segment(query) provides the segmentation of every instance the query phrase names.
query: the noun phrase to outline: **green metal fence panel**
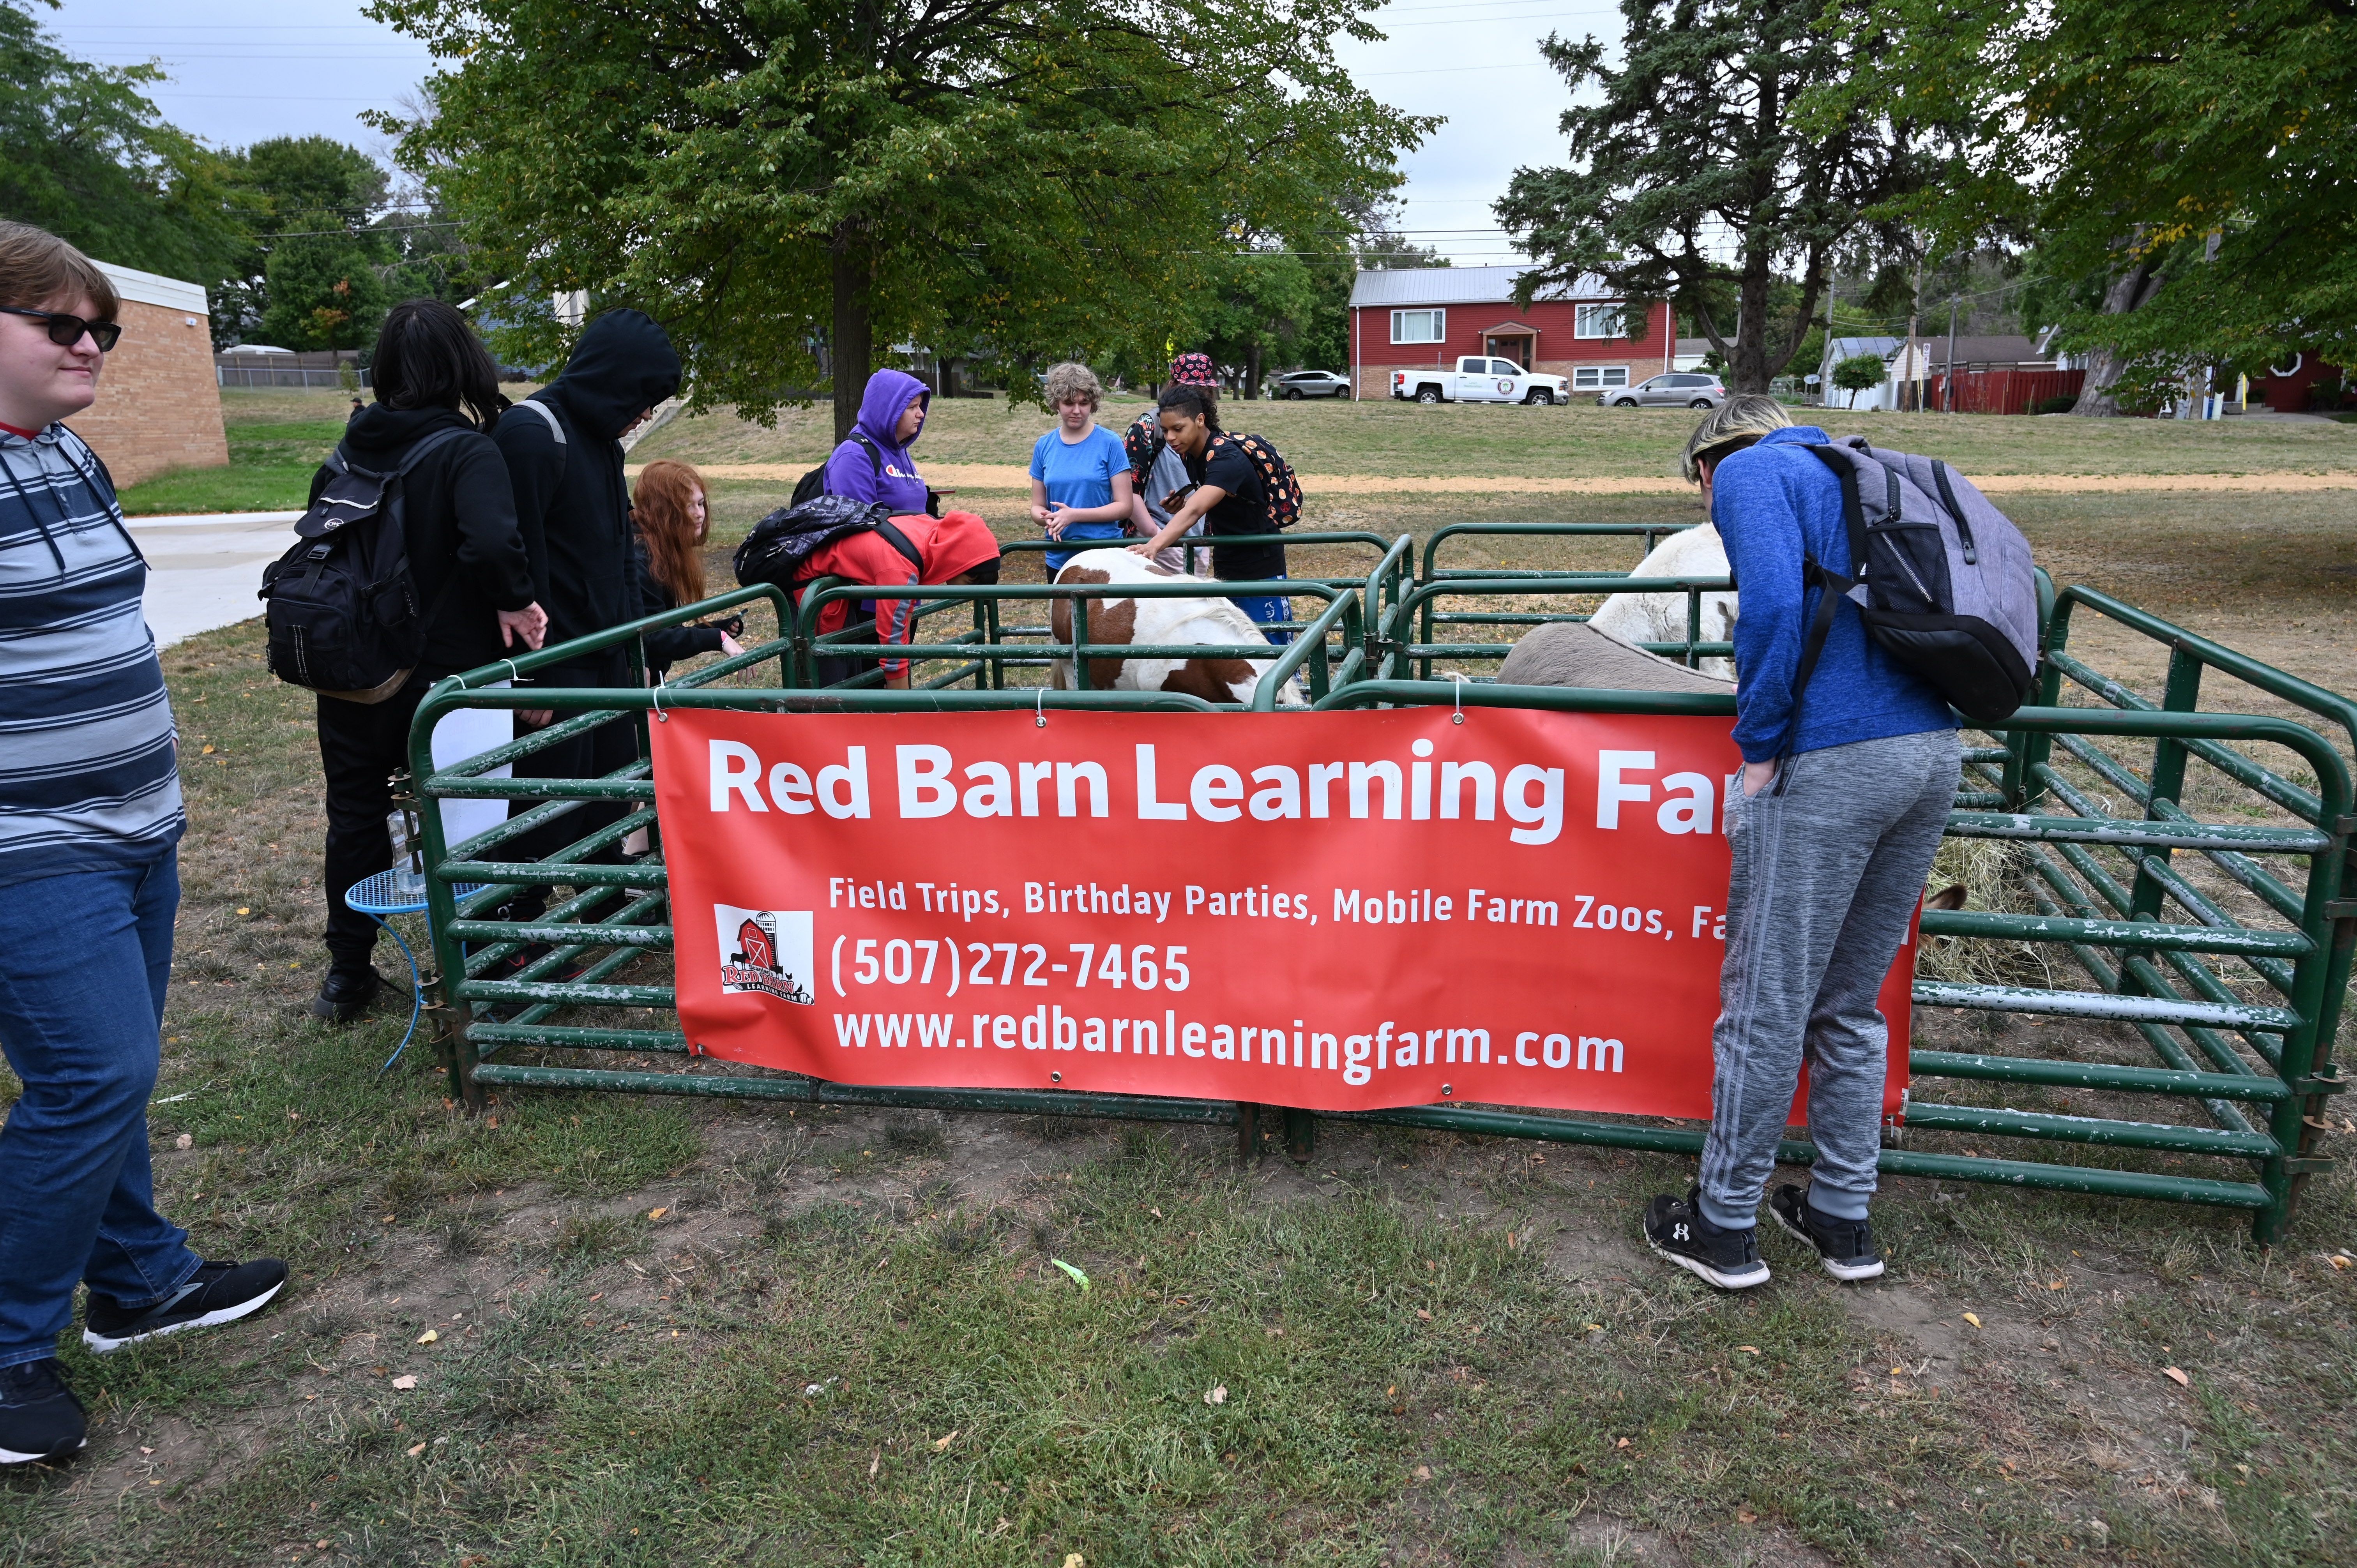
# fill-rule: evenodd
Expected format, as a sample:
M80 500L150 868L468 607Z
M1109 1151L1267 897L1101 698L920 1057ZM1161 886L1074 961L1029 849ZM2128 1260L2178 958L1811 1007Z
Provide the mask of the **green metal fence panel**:
M2125 1031L2149 1051L2149 1063L1994 1051L1912 1049L1905 1139L1969 1138L1975 1146L1953 1154L1901 1142L1883 1151L1883 1169L1910 1176L2249 1209L2258 1240L2283 1236L2306 1178L2327 1165L2319 1147L2327 1097L2342 1087L2331 1056L2357 937L2350 753L2357 752L2357 704L2096 593L2050 594L2039 700L1970 745L1950 838L1996 843L2023 866L2025 908L1929 910L1921 922L1926 942L1991 943L2052 954L2085 977L2084 986L1918 976L1916 1006L1994 1017L2069 1019ZM585 1053L683 1058L688 1048L670 1011L668 918L660 845L638 862L614 859L625 835L651 824L652 784L642 761L599 779L487 779L486 773L619 714L640 725L668 707L916 714L1028 707L1207 712L1211 704L1169 693L1010 688L1006 672L1054 659L1156 651L1089 640L1090 603L1156 589L1135 585L904 590L974 629L907 652L953 665L938 690L811 689L803 681L823 603L893 591L825 584L791 607L773 589L781 635L654 692L489 688L491 682L761 596L753 589L440 682L420 706L412 751L425 799L507 798L520 814L461 844L443 843L438 811L425 812L442 1063L455 1094L477 1105L488 1088L568 1088L1233 1123L1249 1146L1283 1108L1055 1092L868 1089L689 1062L672 1071L571 1065ZM1259 708L1296 672L1308 679L1316 707L1429 704L1732 717L1731 695L1510 687L1487 680L1405 678L1435 660L1502 657L1508 643L1444 644L1404 635L1439 596L1713 590L1724 583L1577 572L1476 578L1437 566L1437 536L1416 576L1412 541L1344 540L1383 550L1365 577L1220 586L1312 597L1323 606L1292 646L1209 650L1266 661ZM1699 1128L1448 1103L1329 1118L1282 1111L1287 1145L1306 1157L1318 1118L1673 1152L1699 1148ZM436 718L458 706L554 709L555 724L450 769L433 770L425 744ZM2067 646L2074 618L2092 614L2154 641L2168 660L2157 697L2094 670ZM504 853L521 833L602 802L626 812L540 861ZM1071 635L1050 643L1010 639L994 616L1025 600L1071 605ZM2200 711L2204 671L2242 682L2299 717ZM1973 1093L2099 1094L2126 1109L2101 1115L1971 1101ZM2236 791L2227 817L2186 802L2194 785ZM539 888L546 907L528 918L502 918L502 908ZM777 686L722 685L776 660ZM1693 638L1664 650L1695 658L1724 650ZM1981 1154L1995 1140L2012 1140L2023 1158ZM2065 683L2097 705L2062 706ZM1525 525L1534 533L1600 525Z

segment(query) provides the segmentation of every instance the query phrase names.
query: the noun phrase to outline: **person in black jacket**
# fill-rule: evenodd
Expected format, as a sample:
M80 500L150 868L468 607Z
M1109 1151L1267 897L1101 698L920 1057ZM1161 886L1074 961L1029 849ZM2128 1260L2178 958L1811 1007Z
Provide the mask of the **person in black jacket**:
M701 476L690 464L662 458L644 467L633 493L632 517L642 583L641 616L654 615L698 602L707 596L703 553L709 532L706 489ZM660 683L674 663L690 657L718 651L733 657L743 650L734 639L742 629L742 617L732 616L721 621L665 628L641 635L649 677Z
M382 983L370 962L379 926L344 905L349 887L393 864L387 824L391 774L407 766L410 724L424 693L436 680L541 645L549 620L537 600L534 565L518 524L507 466L487 432L505 407L491 359L456 309L439 301L417 298L393 306L381 330L371 370L377 401L351 416L341 443L347 459L361 467L390 471L417 440L448 427L466 432L425 456L403 481L402 521L410 572L426 614L423 657L410 678L392 698L371 705L323 695L317 699L317 735L326 782L327 977L310 1008L315 1016L342 1022L359 1016ZM314 500L332 472L323 466L312 485Z
M507 461L517 519L539 574L538 599L548 609L551 647L640 618L643 596L630 522L621 437L679 389L681 362L662 327L640 311L618 308L589 322L558 380L503 414L492 435ZM635 726L620 718L519 759L516 777L583 778L607 774L637 759ZM626 650L619 644L536 671L525 684L569 688L629 686L631 679ZM510 842L515 858L544 858L623 814L623 807L600 803L581 807ZM516 914L531 914L533 898L525 895L510 908ZM531 810L532 802L518 800L513 811ZM527 711L525 724L545 716Z

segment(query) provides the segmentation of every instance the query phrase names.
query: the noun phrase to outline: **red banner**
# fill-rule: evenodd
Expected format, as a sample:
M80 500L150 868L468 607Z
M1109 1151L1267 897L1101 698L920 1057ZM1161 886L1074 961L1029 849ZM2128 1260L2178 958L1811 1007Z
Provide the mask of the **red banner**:
M1739 761L1722 719L1425 709L1307 714L972 714L929 715L774 715L675 709L652 727L654 775L675 932L678 1014L694 1050L846 1083L1112 1090L1352 1111L1448 1101L1707 1118L1728 863L1719 809ZM1912 938L1881 993L1894 1042L1907 1039ZM1895 1050L1885 1109L1898 1111L1904 1048Z

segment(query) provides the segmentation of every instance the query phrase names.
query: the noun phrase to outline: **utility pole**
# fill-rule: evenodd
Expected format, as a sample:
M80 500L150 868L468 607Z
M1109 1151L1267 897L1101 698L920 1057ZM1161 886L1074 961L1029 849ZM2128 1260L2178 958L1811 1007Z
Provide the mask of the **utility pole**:
M1959 295L1952 292L1951 315L1948 336L1945 389L1945 412L1957 412L1955 354L1955 344Z
M1920 309L1920 295L1924 257L1920 253L1913 271L1906 352L1910 384L1914 387L1914 408L1919 411L1922 408L1922 374L1925 368L1919 359Z

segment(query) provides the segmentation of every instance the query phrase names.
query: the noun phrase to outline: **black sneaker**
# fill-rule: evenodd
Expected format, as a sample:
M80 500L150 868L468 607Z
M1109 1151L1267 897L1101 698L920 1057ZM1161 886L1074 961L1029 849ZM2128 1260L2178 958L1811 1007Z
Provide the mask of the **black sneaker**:
M1684 1200L1666 1195L1657 1196L1648 1206L1644 1224L1648 1242L1654 1251L1720 1289L1734 1290L1749 1288L1767 1283L1770 1273L1758 1252L1756 1228L1722 1229L1708 1222L1698 1210L1698 1188L1691 1188Z
M86 1418L82 1404L62 1380L55 1358L0 1368L0 1466L63 1459L86 1446Z
M257 1312L284 1287L289 1271L284 1262L267 1258L243 1262L206 1262L173 1296L145 1310L126 1308L95 1291L89 1294L85 1307L84 1342L93 1352L105 1355L129 1344L188 1329L225 1324Z
M1778 1225L1790 1235L1813 1247L1826 1273L1837 1280L1851 1282L1878 1277L1886 1268L1867 1219L1852 1220L1827 1216L1809 1206L1803 1188L1788 1183L1774 1189L1768 1205Z
M331 969L309 1006L311 1016L327 1021L347 1024L360 1017L383 987L383 980L371 966L354 970Z

